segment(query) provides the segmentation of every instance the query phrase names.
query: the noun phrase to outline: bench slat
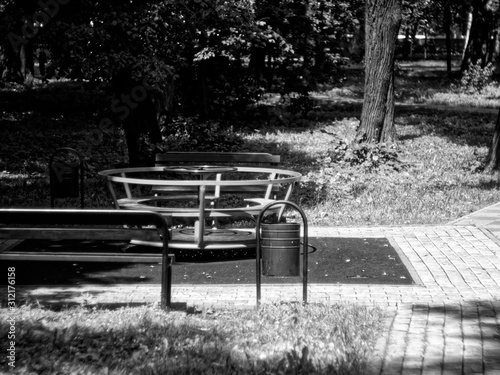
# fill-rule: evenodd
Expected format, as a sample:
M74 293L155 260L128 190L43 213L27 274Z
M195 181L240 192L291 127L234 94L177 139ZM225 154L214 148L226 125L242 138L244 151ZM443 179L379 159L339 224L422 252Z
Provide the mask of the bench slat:
M108 253L68 252L20 252L10 251L2 254L2 260L21 261L59 261L82 262L112 262L135 263L145 263L162 262L162 254L126 254Z
M78 240L129 240L132 238L136 238L144 240L154 241L158 240L159 236L156 228L152 229L141 229L129 228L125 229L79 228L10 228L0 227L0 234L2 238L11 239L28 239L51 240L57 240L67 238Z
M65 224L84 225L102 226L121 225L127 224L132 225L155 225L162 228L165 225L164 218L160 215L152 213L148 211L138 211L132 213L114 210L101 210L55 209L0 209L0 223L10 223L23 224L32 226L41 225L61 225Z

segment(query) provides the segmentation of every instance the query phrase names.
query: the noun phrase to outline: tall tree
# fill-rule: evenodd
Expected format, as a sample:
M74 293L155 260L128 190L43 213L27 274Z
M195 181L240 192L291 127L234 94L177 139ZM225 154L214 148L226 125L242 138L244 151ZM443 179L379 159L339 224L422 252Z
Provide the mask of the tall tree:
M486 161L485 173L494 173L500 171L500 112L499 112L496 123L488 154ZM488 0L485 7L487 10L495 14L499 13L499 0Z
M446 38L446 45L447 59L446 57L447 65L447 73L450 78L452 75L452 61L451 40L452 14L451 9L451 5L450 0L445 0L444 8L443 23L443 27L445 32Z
M433 16L430 11L430 7L432 4L432 0L402 0L402 19L401 28L405 35L405 45L406 47L405 54L408 53L408 57L412 60L413 52L413 48L417 42L417 33L422 31L421 29L423 25L429 24L429 18Z
M500 112L498 113L496 124L493 136L490 145L489 151L487 156L486 163L485 172L492 174L499 171L500 167Z
M38 40L38 34L47 18L46 16L42 17L40 12L37 13L37 3L26 0L8 0L0 3L0 79L6 79L23 83L31 83L34 73L34 53Z
M470 28L470 36L466 45L461 70L466 71L470 65L474 65L481 61L482 66L494 61L496 57L495 47L496 31L498 23L498 16L497 12L498 6L498 0L472 0L472 20Z
M396 135L394 123L394 65L396 44L402 16L401 11L401 0L367 0L365 11L365 32L366 36L365 55L365 72L364 99L360 122L357 132L357 141L362 142L385 142L394 140Z
M473 16L471 7L470 6L466 12L466 14L465 33L464 34L464 44L461 58L462 62L462 66L464 63L465 57L467 50L467 48L469 43L470 35L472 24Z

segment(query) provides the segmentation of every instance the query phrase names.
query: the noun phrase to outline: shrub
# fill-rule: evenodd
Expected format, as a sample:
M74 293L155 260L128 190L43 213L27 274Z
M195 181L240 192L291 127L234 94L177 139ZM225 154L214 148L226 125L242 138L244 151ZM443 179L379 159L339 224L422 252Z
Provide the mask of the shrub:
M332 162L346 166L359 166L366 170L371 171L375 170L398 171L402 169L403 164L399 159L399 154L397 150L397 146L393 144L377 143L379 144L365 143L357 143L349 144L344 141L340 141L338 145L329 153L329 158Z
M486 65L487 66L482 67L482 61L480 60L475 64L471 64L467 70L463 72L463 75L460 84L460 88L462 92L473 93L479 93L487 86L492 82L492 77L494 72L494 68L491 62Z
M369 186L364 176L368 173L375 172L379 175L389 176L394 172L399 172L406 168L406 164L400 160L399 150L395 144L348 143L337 138L337 145L327 152L326 156L318 158L314 164L320 173L311 171L305 174L296 188L302 204L309 205L316 205L324 201L329 200L336 202L348 198L356 198Z

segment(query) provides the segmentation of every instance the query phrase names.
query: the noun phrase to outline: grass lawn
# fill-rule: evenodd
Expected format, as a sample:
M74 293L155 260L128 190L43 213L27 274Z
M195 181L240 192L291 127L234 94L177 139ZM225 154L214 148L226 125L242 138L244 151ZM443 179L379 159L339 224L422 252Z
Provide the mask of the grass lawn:
M481 113L480 107L497 106L500 90L494 83L479 94L458 94L448 79L407 74L397 77L396 98L401 103L447 104L450 110L398 109L396 115L398 141L392 145L351 145L359 119L362 90L359 74L347 74L342 86L325 88L307 111L297 114L268 100L256 111L248 113L234 128L235 135L243 140L241 151L267 152L281 155L284 168L300 171L304 177L294 194L294 200L304 208L310 225L325 226L443 224L500 200L500 187L497 177L480 173L496 120L496 114ZM21 306L12 311L0 309L2 331L7 333L7 316L16 315L17 373L99 373L108 374L143 373L207 373L279 373L362 373L370 350L381 330L384 312L353 306L301 306L287 304L246 311L235 310L205 311L195 314L187 312L161 312L151 307L122 309L114 311L94 310L84 307L57 312L31 306ZM52 97L41 90L24 93L0 92L0 102L5 105L0 118L0 207L48 207L50 203L48 176L48 161L52 152L59 147L74 147L86 158L86 207L112 208L111 200L103 181L96 176L98 171L126 162L126 152L121 134L117 129L98 129L99 118L95 114L92 102L82 99L83 94L57 86ZM470 111L454 111L453 106L475 108ZM3 371L9 367L4 356L0 361ZM54 97L58 104L54 110Z
M347 306L285 304L281 305L265 305L257 310L226 310L195 312L165 312L149 307L100 310L78 307L57 312L26 305L11 312L3 309L0 319L1 332L9 332L10 317L15 317L15 368L10 368L5 354L0 360L0 368L16 374L259 374L363 374L371 351L383 324L384 315L381 310Z

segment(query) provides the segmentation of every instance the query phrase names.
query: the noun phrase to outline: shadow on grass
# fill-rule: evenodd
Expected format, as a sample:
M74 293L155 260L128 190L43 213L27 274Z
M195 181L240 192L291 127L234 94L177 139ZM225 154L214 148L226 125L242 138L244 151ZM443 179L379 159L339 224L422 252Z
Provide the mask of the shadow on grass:
M483 112L481 108L463 110L463 107L452 107L429 105L415 105L397 104L396 109L396 122L399 132L397 139L402 141L417 139L426 135L434 135L445 138L456 144L480 147L489 145L493 133L493 129L498 113L489 111ZM329 121L341 118L359 118L362 110L362 101L355 102L334 98L319 97L313 100L314 105L311 117L298 118L288 124L280 126L279 129L282 133L312 130L306 126L314 123L318 115L321 121ZM408 125L414 126L418 129L409 134L404 130ZM268 123L270 119L263 117L261 122ZM294 123L303 124L301 128L294 127ZM283 153L279 149L277 153ZM268 144L272 147L276 145ZM273 115L269 112L268 116Z
M60 373L100 373L105 369L120 369L126 372L142 373L149 372L161 373L168 370L169 373L186 373L203 371L210 367L217 368L217 361L222 366L230 364L241 373L245 366L245 362L232 361L231 348L226 342L226 334L218 330L206 330L195 325L184 324L177 328L174 321L166 324L146 322L129 322L123 327L106 328L106 322L96 322L91 328L80 324L54 326L43 322L21 321L16 323L16 343L22 344L22 350L15 351L15 369L21 373L28 372L53 374ZM1 356L0 365L4 370L9 369L7 356ZM5 333L9 330L9 323L4 321L0 326Z
M176 374L195 373L237 374L258 373L328 374L335 373L364 373L370 345L378 332L382 311L354 306L337 306L286 304L273 306L263 306L257 310L237 310L229 309L204 313L186 314L173 311L161 312L153 309L121 310L111 312L83 309L72 309L56 314L35 309L21 311L15 326L17 350L13 353L16 367L10 373L41 373L48 374L71 373L172 373ZM0 367L6 370L10 359L4 355L0 360ZM0 327L8 331L10 327L9 319L0 319Z
M476 112L457 112L452 109L445 111L433 109L430 107L427 109L419 107L414 109L408 108L402 109L397 111L397 116L402 117L407 116L405 121L397 120L398 126L401 130L397 140L401 141L414 140L424 136L432 135L444 138L457 145L466 145L476 147L480 147L489 146L492 137L496 119L496 116L489 113L480 113L480 109ZM405 127L413 126L417 129L409 133L405 132Z

